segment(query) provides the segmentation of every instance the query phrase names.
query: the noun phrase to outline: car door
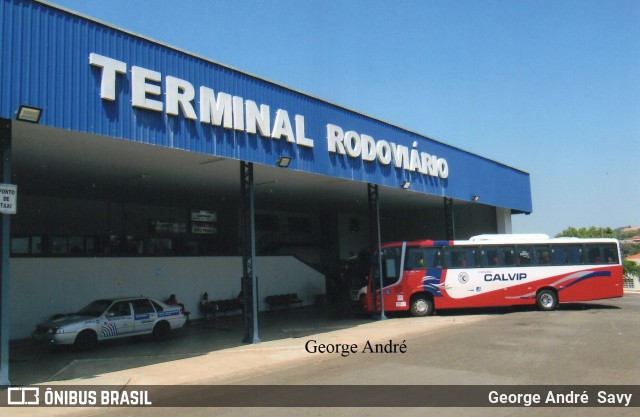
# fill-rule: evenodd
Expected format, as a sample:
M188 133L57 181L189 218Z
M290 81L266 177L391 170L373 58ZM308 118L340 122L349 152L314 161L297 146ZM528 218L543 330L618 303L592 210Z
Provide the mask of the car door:
M101 327L101 338L104 339L118 337L130 334L134 331L134 322L130 302L131 301L127 300L125 301L117 301L105 312L103 321Z
M149 299L144 298L131 301L134 313L134 333L147 333L152 332L153 326L157 319L157 315Z

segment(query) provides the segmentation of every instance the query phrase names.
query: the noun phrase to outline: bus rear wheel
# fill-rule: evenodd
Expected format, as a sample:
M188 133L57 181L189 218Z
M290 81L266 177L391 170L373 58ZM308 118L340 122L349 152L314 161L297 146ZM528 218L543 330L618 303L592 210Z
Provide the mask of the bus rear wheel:
M536 299L536 305L539 310L544 311L551 311L556 309L558 305L558 299L557 295L554 290L547 289L543 289L537 294Z
M417 295L412 298L410 308L410 312L412 316L417 317L422 317L429 316L433 314L435 310L433 300L429 297L425 295Z

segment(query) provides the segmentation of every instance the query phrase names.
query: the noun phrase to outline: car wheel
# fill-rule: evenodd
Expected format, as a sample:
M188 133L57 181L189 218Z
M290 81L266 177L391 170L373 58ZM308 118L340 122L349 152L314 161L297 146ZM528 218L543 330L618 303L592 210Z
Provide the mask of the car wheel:
M544 311L551 311L556 309L558 305L558 298L556 293L552 290L548 289L544 289L537 294L536 299L536 305L539 310Z
M161 321L154 326L153 331L153 337L154 339L159 341L164 340L168 337L170 330L170 326L168 325L170 324L165 321Z
M78 334L74 342L74 346L76 350L82 351L86 351L95 348L97 341L97 334L90 330L84 330Z
M415 317L423 317L431 315L434 313L434 304L431 298L425 295L417 295L412 299L410 307L410 313Z

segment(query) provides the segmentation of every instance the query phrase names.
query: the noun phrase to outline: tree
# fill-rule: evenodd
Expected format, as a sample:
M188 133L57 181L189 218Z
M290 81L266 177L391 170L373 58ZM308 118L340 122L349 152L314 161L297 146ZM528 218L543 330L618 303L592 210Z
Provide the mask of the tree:
M621 244L621 248L623 257L626 257L634 255L640 253L640 245L632 243L628 243L622 242Z
M588 229L584 227L580 228L570 227L557 234L556 237L567 237L590 238L617 238L615 230L609 227L604 228L592 226Z
M640 228L638 227L634 227L628 226L630 227L622 228L618 229L618 233L620 241L621 240L630 239L635 236L640 235Z
M623 261L625 275L635 275L635 276L640 278L640 264L630 261L624 260L626 261Z

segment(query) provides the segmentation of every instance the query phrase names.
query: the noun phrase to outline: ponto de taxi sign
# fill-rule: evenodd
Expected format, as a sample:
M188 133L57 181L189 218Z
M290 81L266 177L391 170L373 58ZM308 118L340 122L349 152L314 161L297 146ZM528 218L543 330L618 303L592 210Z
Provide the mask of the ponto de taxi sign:
M17 185L11 184L0 184L0 213L5 214L16 214L17 208Z

